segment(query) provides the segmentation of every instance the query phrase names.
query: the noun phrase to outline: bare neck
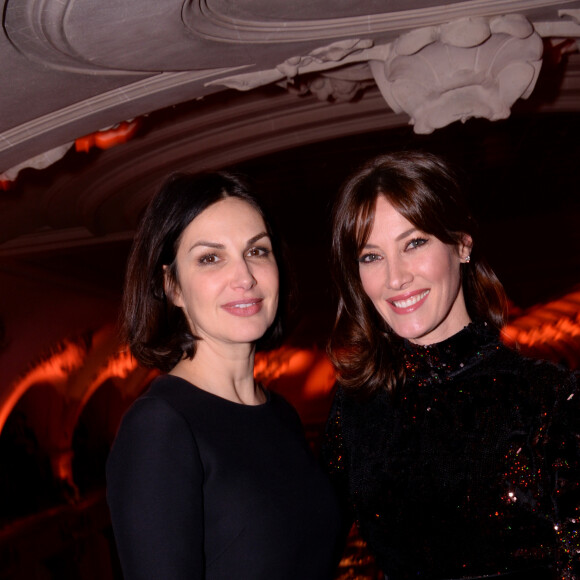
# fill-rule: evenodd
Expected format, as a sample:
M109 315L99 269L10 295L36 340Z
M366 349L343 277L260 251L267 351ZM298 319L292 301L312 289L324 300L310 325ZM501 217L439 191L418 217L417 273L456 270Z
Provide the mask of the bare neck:
M201 389L225 399L236 403L248 405L258 405L265 402L266 397L261 387L254 381L254 345L212 345L204 341L199 341L194 359L183 359L171 370L169 374L185 379Z

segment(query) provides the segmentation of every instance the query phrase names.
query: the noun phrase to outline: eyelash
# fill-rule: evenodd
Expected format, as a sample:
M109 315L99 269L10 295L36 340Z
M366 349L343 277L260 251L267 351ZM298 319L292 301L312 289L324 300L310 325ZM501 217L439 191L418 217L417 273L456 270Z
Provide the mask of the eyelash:
M429 241L425 238L421 238L420 237L410 240L405 249L415 249L427 243Z
M366 253L368 254L364 254L358 258L358 262L362 264L367 264L372 263L380 259L380 256L374 253Z
M272 250L265 247L257 246L249 249L246 254L248 257L252 257L263 258L267 257L271 254ZM202 256L198 259L198 263L203 266L209 265L217 263L220 259L218 255L214 253L206 254Z
M215 263L219 257L215 254L207 254L202 256L198 259L198 263L202 265L207 265Z
M418 238L411 239L406 245L404 251L409 251L414 250L424 245L428 242L427 238L416 237ZM363 255L359 257L357 261L362 264L369 264L381 259L380 255L376 253L370 252Z
M265 247L257 246L258 247L253 247L249 249L247 253L249 254L252 252L259 252L256 254L251 254L251 257L256 257L261 258L266 257L270 255L272 251L271 249Z

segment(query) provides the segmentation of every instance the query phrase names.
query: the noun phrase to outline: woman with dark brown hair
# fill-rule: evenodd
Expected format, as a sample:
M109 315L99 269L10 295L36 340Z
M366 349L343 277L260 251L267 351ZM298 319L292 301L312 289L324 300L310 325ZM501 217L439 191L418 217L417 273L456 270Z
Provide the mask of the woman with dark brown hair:
M578 376L551 363L532 361L505 347L498 338L507 308L502 285L481 255L475 224L467 208L457 177L442 159L424 152L399 152L373 158L346 181L335 205L333 217L332 266L338 290L338 313L329 348L339 383L327 427L324 457L341 496L388 580L486 578L517 580L578 577L580 570L580 477Z
M329 480L309 450L298 414L282 397L266 390L253 379L255 349L270 347L281 337L285 292L278 289L284 280L279 241L258 201L238 178L225 172L199 175L178 175L169 179L149 205L137 233L128 265L123 308L124 333L132 353L140 364L163 371L124 416L107 463L107 495L118 550L125 580L296 579L329 580L333 574L339 513Z

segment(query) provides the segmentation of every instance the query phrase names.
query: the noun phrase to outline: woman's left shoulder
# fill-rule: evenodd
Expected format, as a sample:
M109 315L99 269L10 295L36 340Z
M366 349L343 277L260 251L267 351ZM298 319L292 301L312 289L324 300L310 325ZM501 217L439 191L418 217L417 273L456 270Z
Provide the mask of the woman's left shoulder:
M559 399L563 397L570 400L575 397L580 388L580 371L571 369L565 366L553 362L524 355L504 345L498 352L498 361L505 372L517 378L529 391L529 395L551 392Z
M272 390L268 390L267 393L269 407L275 411L275 412L280 413L297 418L299 418L298 412L296 409L284 396L277 392Z

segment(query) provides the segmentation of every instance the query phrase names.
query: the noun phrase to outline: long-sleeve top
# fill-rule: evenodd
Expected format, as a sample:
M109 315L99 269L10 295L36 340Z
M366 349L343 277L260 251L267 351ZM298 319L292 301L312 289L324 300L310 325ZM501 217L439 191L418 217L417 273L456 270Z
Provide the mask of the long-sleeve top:
M110 454L107 467L107 493L115 537L125 580L261 580L283 579L326 580L332 578L339 525L339 510L328 476L310 451L297 413L283 398L267 391L267 403L255 406L236 404L202 390L179 378L170 375L156 378L147 392L136 401L125 415Z
M403 349L407 373L407 382L394 390L367 396L338 387L327 426L324 453L326 462L345 505L349 506L363 536L389 580L466 578L530 570L546 578L580 578L580 399L578 375L552 364L524 358L501 343L497 333L484 324L471 324L446 341L426 347L405 342Z

